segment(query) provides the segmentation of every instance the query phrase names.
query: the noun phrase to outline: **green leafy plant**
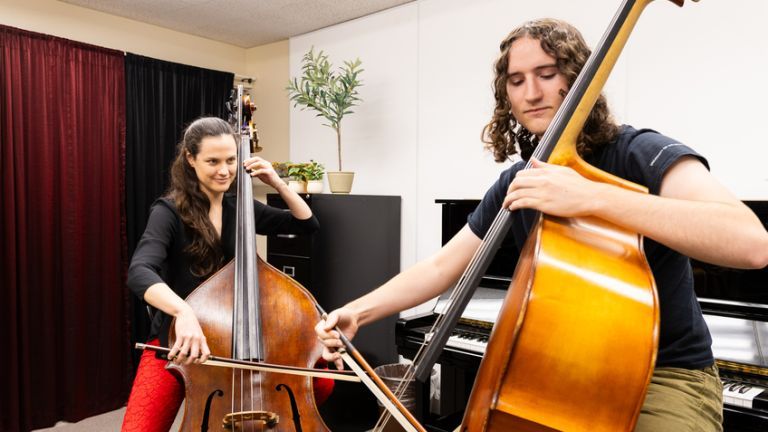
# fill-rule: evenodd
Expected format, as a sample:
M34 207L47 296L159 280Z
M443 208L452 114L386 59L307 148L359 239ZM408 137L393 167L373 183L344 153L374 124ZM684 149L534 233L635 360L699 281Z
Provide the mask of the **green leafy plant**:
M309 163L286 163L287 169L287 176L294 180L305 182L311 180L323 180L325 166L311 159Z
M306 164L306 172L308 180L322 180L324 175L324 169L325 169L323 165L311 159L310 162Z
M344 116L354 112L350 109L363 101L358 96L357 88L363 84L359 79L361 62L359 58L352 62L346 60L343 66L335 72L331 70L332 66L326 54L321 50L315 54L313 46L302 58L302 75L298 78L294 77L286 88L290 98L294 103L294 107L301 106L301 110L308 109L316 111L318 117L324 117L328 122L323 124L335 130L337 137L338 170L342 172L341 141L341 122Z
M304 182L308 181L308 172L306 163L289 163L288 166L288 176L293 180Z

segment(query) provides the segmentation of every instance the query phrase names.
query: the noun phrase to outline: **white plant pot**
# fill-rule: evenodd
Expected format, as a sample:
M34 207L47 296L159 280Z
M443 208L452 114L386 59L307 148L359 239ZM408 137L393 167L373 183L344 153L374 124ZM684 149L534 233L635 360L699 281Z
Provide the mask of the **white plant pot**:
M307 182L307 185L306 189L307 193L314 194L322 193L324 188L323 180L311 180Z
M303 194L307 193L307 183L302 181L294 180L289 180L288 186L294 191L299 194Z

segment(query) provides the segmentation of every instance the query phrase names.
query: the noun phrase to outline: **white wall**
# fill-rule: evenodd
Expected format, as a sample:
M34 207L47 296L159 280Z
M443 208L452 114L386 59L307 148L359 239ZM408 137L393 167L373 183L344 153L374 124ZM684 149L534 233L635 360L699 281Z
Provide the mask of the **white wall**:
M624 101L627 117L632 123L649 126L691 145L708 158L713 174L742 199L768 199L768 136L763 128L768 120L768 88L765 84L768 55L766 44L765 22L768 18L768 1L731 0L727 1L688 3L681 10L669 4L653 4L649 6L630 47L627 96Z
M364 70L361 75L364 85L358 90L364 103L342 120L342 169L356 172L352 192L356 194L401 195L402 203L401 261L405 265L415 262L416 256L416 205L422 198L417 196L417 162L419 150L417 131L418 110L417 85L417 8L408 6L395 8L363 18L290 39L290 75L300 75L300 60L311 46L326 52L336 67L359 56ZM290 156L292 161L316 160L324 164L328 170L338 170L335 132L316 117L314 112L290 108Z
M199 37L61 2L54 0L1 0L0 5L0 24L64 38L159 59L223 71L241 73L245 65L245 49L236 46Z
M253 78L252 89L248 92L258 109L253 115L253 119L259 132L259 145L264 149L257 155L269 161L285 161L289 159L289 139L288 100L284 89L288 74L288 41L284 40L246 50L246 61L245 74ZM266 194L276 192L270 187L265 185L259 179L254 179L254 198L266 204ZM262 258L266 258L266 236L257 236L257 252Z
M440 218L436 198L479 198L507 164L495 164L480 142L480 131L489 118L492 106L491 69L500 42L512 28L526 20L548 16L564 19L579 27L592 47L597 43L619 6L618 1L576 2L571 0L525 1L493 0L420 0L408 5L290 39L290 75L299 75L299 59L310 46L325 50L336 64L358 56L363 60L365 85L360 92L364 103L343 122L345 167L357 173L353 193L403 195L403 268L439 249ZM667 1L660 0L648 5L605 89L616 118L639 127L651 127L694 147L709 159L714 175L743 199L768 199L767 139L759 128L768 111L762 104L768 99L768 89L762 80L768 61L762 25L768 18L768 2L743 0L695 3L688 1L682 9ZM335 169L334 134L311 113L290 109L291 159L298 160L318 159Z

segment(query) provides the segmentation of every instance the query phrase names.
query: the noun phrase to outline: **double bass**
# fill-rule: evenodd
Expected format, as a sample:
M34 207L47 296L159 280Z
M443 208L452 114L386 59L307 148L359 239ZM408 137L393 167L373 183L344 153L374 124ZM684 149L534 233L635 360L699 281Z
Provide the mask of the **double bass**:
M185 388L185 403L181 431L268 431L319 432L329 431L316 407L312 387L312 375L347 379L345 374L316 371L312 368L323 350L314 332L314 326L320 319L315 300L305 288L258 257L255 248L255 229L251 177L241 172L237 177L237 225L235 258L195 289L186 299L194 312L206 337L212 355L206 363L188 365L169 363L166 368L181 375ZM244 160L251 151L251 137L245 132L238 143L238 168L242 170ZM169 345L173 345L175 338L175 326L172 322L169 333ZM141 348L169 352L142 344ZM242 100L240 86L237 100Z
M539 214L522 251L507 295L492 333L472 391L461 427L462 431L629 431L634 430L654 367L659 338L659 305L653 276L644 255L641 235L595 217L563 218ZM602 39L589 58L533 155L551 163L570 167L589 180L607 183L639 193L648 193L646 188L601 171L585 162L576 152L577 138L641 12L652 0L625 0ZM685 0L670 0L681 7Z
M539 213L535 215L505 299L489 339L459 430L463 432L498 431L632 431L636 424L654 368L659 338L659 306L654 279L644 254L642 235L593 216L564 218ZM569 167L590 180L606 183L638 193L649 193L646 188L602 171L586 163L577 153L576 143L586 120L642 11L653 0L624 0L605 34L588 59L533 154L537 159ZM511 225L512 214L506 209L501 209L454 290L450 306L434 325L431 340L418 354L405 379L415 378L424 381L457 321ZM685 0L669 0L681 7Z

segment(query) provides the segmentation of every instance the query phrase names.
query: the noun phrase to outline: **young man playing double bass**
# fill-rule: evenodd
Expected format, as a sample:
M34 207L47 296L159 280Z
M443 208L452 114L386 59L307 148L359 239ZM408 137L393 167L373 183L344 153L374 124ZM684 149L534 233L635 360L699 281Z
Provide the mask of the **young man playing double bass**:
M655 131L614 124L605 100L601 95L579 136L577 149L589 164L650 189L647 195L588 180L569 168L533 160L533 169L523 170L524 162L517 162L503 172L463 227L440 251L405 271L372 292L330 313L315 329L325 347L324 358L342 367L337 348L343 346L334 327L341 329L347 337L353 337L360 326L424 302L444 292L456 282L471 259L501 207L511 209L514 221L509 234L520 248L528 235L517 217L519 209L528 208L559 217L595 216L643 235L646 255L656 283L660 308L660 335L656 365L635 431L722 431L722 390L711 348L711 338L694 293L689 257L722 266L741 268L761 268L768 265L768 234L754 214L710 175L706 159L690 148ZM547 128L591 52L578 31L569 24L549 18L528 22L512 31L502 43L495 69L495 113L484 131L485 141L499 163L518 153L527 161Z

